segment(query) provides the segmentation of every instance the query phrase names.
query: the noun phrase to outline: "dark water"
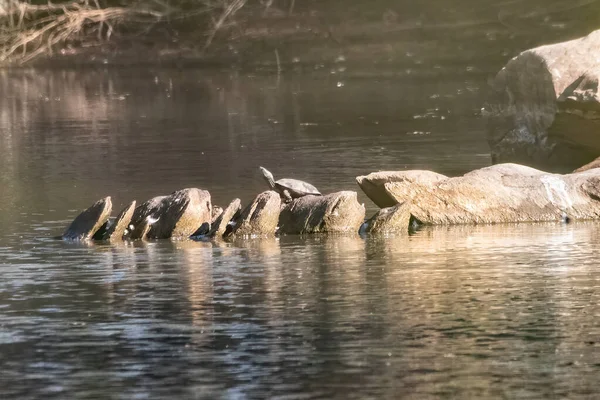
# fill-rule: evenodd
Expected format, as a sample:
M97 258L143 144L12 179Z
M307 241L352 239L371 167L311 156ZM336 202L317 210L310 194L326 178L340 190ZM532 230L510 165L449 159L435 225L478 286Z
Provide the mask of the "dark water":
M262 164L280 175L307 179L323 191L358 190L353 177L373 171L423 168L454 175L490 164L482 114L488 77L500 68L483 55L467 59L459 52L454 59L439 59L407 71L355 70L341 61L334 66L293 72L284 75L183 69L1 70L0 76L0 398L367 398L595 398L600 370L600 223L542 224L426 229L406 238L298 237L218 243L164 241L115 245L76 245L53 240L79 211L104 195L112 195L115 208L191 185L210 190L215 204L224 205L236 196L247 202L265 187L256 170ZM517 35L504 43L509 58L540 35ZM361 194L371 214L375 207Z

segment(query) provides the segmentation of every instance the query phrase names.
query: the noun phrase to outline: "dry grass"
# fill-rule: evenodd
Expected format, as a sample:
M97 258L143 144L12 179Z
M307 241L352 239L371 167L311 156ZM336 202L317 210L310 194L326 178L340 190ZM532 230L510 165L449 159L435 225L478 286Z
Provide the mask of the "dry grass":
M114 31L115 25L128 21L152 23L165 17L167 10L157 8L101 7L97 1L91 3L87 0L56 4L34 5L20 1L10 2L1 21L0 28L0 62L13 61L24 63L44 53L52 53L53 49L56 44L94 33L99 40L109 40Z
M173 28L179 23L191 25L206 37L198 48L203 52L209 48L219 33L237 27L236 13L243 8L263 10L265 14L274 7L277 0L182 0L178 1L156 0L138 0L126 6L106 6L107 0L81 0L65 1L40 5L31 4L31 0L0 0L0 63L25 63L43 54L52 54L58 45L69 43L105 42L120 33L146 34L161 21ZM293 13L295 0L284 2L288 7L288 13Z

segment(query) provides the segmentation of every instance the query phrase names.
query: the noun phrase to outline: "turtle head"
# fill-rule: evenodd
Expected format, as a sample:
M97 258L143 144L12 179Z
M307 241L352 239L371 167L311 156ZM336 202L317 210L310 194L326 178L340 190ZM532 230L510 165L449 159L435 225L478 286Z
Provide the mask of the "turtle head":
M275 183L274 178L272 173L265 168L261 166L259 168L263 176L268 183L271 188L271 189L275 189Z

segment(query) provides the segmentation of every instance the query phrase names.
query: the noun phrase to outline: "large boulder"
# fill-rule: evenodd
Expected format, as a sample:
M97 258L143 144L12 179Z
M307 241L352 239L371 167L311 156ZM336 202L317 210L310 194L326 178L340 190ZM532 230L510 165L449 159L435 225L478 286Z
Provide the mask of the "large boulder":
M231 234L236 236L251 237L261 236L261 237L274 235L277 230L277 225L279 217L281 205L281 199L279 193L272 191L265 191L256 196L253 202L244 209L239 217L234 221L234 225Z
M517 164L500 164L473 171L460 177L448 178L435 183L429 182L417 182L407 185L402 182L391 182L384 185L385 191L399 203L410 202L410 214L420 222L426 224L500 223L506 222L559 221L566 219L596 219L600 217L600 169L593 169L583 172L564 175L553 174Z
M172 238L177 239L190 237L203 223L211 223L211 197L208 191L195 188L186 188L175 192L167 196L158 196L147 201L136 208L131 221L133 228L127 237L131 239L157 239Z
M356 177L356 181L365 194L380 208L392 207L398 203L396 199L389 194L385 189L384 185L391 182L401 182L410 186L413 182L418 182L422 184L427 183L435 183L448 177L431 171L415 170L408 170L406 171L384 171L374 172L364 176L360 176Z
M77 216L72 222L62 236L64 240L83 241L90 240L93 236L101 227L105 225L109 218L112 210L112 204L110 196L108 196L96 202Z
M361 226L361 233L386 234L408 234L411 218L411 206L410 202L404 202L391 207L381 209Z
M525 51L509 61L491 82L494 93L490 101L489 129L488 137L493 163L518 162L557 172L567 172L600 156L600 98L599 94L600 60L597 55L600 47L600 31L595 31L585 37L567 42L544 46Z
M322 196L306 196L295 199L283 207L279 219L279 232L293 234L316 233L357 233L365 217L365 207L357 202L357 193L352 191L343 191Z

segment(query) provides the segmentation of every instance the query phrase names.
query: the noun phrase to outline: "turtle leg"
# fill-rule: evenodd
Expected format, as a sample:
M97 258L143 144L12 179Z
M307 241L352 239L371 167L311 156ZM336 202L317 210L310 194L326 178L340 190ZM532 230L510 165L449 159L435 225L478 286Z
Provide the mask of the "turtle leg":
M289 191L288 190L284 190L282 193L286 204L292 202L292 198Z

